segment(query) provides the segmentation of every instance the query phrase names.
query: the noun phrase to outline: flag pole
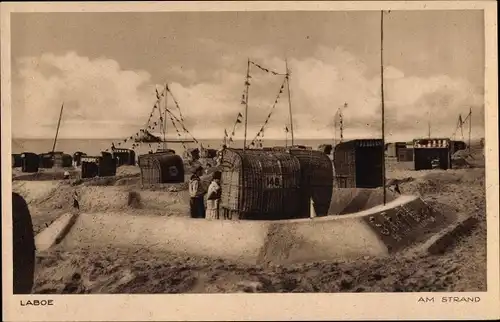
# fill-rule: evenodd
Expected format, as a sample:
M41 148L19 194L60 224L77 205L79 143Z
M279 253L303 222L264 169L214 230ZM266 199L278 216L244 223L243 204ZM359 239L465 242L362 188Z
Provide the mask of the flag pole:
M250 61L248 58L247 65L247 70L246 81L245 85L246 85L245 105L245 120L244 135L244 139L243 150L247 149L246 148L247 133L248 117L248 106L249 86L249 75L250 65Z
M61 107L58 122L55 137L52 149L52 154L54 154L55 149L57 140L60 127L61 120L63 111L64 103L65 102L63 102Z
M163 128L163 149L166 150L166 140L167 122L167 102L168 88L168 84L165 84L165 90L164 103L165 107L164 105Z
M292 111L291 98L289 81L290 77L290 72L288 66L287 59L285 59L286 69L286 77L287 89L288 97L289 111L289 115L290 121L289 119L290 124L291 140L291 144L293 147L294 143L294 135L293 122Z
M472 109L470 106L469 121L469 136L468 140L469 154L471 151L471 135L472 119Z
M344 129L343 122L344 124L343 115L343 108L346 108L348 105L346 101L343 106L343 107L339 108L339 112L340 128L340 142L343 142L343 127Z
M385 147L385 114L384 91L384 75L383 52L383 47L384 41L383 43L384 17L384 12L382 9L381 14L381 53L380 57L381 61L381 115L382 129L381 127L382 135L382 147ZM386 184L385 161L385 153L382 153L382 168L383 190L383 204L386 205Z

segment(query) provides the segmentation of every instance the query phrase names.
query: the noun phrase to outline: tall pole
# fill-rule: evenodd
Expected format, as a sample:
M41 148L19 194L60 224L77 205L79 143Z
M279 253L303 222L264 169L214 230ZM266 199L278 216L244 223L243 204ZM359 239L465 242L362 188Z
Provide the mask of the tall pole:
M461 118L461 115L459 121L459 122L461 133L461 139L464 140L463 126L463 122Z
M167 122L167 102L168 88L168 84L165 84L165 88L164 103L165 107L164 105L163 128L163 146L164 152L166 149L166 140Z
M288 66L287 59L285 59L286 67L286 80L288 97L289 109L289 117L291 136L291 144L293 147L294 143L294 138L293 119L292 112L291 97L289 81L290 79L290 72Z
M381 53L380 57L381 61L381 113L382 120L381 118L382 126L382 147L385 147L385 114L384 91L384 73L383 50L383 41L384 19L383 21L384 16L384 12L382 9L381 14ZM383 200L384 206L386 203L386 184L385 161L385 153L382 153L382 168L383 190Z
M428 137L430 140L431 136L431 118L430 114L431 114L429 110L428 126Z
M343 142L343 127L344 129L343 122L344 124L343 115L343 109L341 108L339 109L340 123L340 142ZM343 108L345 108L349 105L346 103L348 102L344 103Z
M333 123L333 141L332 148L335 147L336 143L336 124L337 122L338 110L334 116Z
M469 121L469 131L468 146L469 154L471 150L471 133L472 117L472 109L470 106Z
M247 133L248 117L248 105L249 87L250 83L249 82L250 60L248 58L247 65L247 70L245 86L246 85L245 105L245 120L244 135L244 139L243 150L247 149L246 148Z
M64 105L64 103L63 101L61 108L58 122L57 126L56 133L53 145L52 152L53 153L54 153L59 131L61 119L62 118L62 114Z

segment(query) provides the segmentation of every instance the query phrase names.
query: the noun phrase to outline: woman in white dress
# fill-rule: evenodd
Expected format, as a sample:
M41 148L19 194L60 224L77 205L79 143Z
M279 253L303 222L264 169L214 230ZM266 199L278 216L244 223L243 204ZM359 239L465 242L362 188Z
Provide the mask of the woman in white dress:
M219 219L219 209L221 194L221 188L219 178L214 178L208 188L207 196L206 219Z

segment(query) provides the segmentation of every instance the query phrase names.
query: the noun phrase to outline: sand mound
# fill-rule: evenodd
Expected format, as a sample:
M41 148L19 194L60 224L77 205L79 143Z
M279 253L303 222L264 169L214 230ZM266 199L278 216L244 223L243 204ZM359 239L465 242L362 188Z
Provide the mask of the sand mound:
M464 185L476 190L478 189L484 188L484 178L485 170L481 168L475 168L477 169L457 170L450 170L446 171L438 170L430 171L426 172L424 176L416 178L414 181L409 182L405 182L400 186L404 193L415 193L423 196L438 193L462 191Z
M60 180L64 180L64 172L69 172L71 177L77 177L81 171L73 167L63 168L56 167L47 169L40 168L38 172L34 173L24 173L18 170L17 169L13 170L13 180L34 181L41 181Z
M328 214L331 215L341 215L353 213L365 210L383 204L383 188L370 189L352 188L333 188L332 197ZM386 202L394 201L397 197L397 194L387 189L386 192Z
M119 167L118 166L116 173L117 176L140 175L141 171L140 172L140 167L136 166L124 165Z
M50 193L46 192L41 197L37 195L33 194L36 198L36 206L42 209L63 209L68 210L72 208L73 200L73 193L76 189L80 197L80 210L87 212L113 211L120 210L134 209L151 210L160 210L163 212L171 211L177 214L188 214L189 196L187 191L176 192L154 191L142 191L130 189L125 186L80 186L72 187L68 185L54 185L54 186ZM136 193L139 197L140 203L129 204L129 196L131 192ZM39 186L43 187L43 185L34 185ZM26 192L29 196L33 196Z
M41 202L50 198L62 185L61 181L25 181L17 180L12 182L12 190L21 195L25 199L28 204L37 203Z

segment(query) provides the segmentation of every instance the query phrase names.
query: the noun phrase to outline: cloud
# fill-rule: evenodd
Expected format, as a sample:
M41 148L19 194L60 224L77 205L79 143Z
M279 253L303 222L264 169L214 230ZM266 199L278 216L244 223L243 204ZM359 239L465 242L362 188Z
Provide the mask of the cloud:
M61 56L46 53L40 57L27 57L18 60L13 79L13 135L23 137L50 137L54 135L62 102L64 106L60 131L60 137L110 137L121 135L129 129L131 124L135 125L146 120L146 111L151 107L153 88L149 81L151 76L145 71L122 71L117 62L111 59L101 58L93 60L79 56L74 51Z
M145 123L155 100L151 76L148 72L122 70L115 60L103 58L92 60L72 52L62 56L48 55L19 59L14 84L13 130L15 136L53 136L61 102L66 102L60 137L126 137L138 131ZM313 56L305 58L289 58L288 63L292 73L290 84L295 137L331 138L334 134L334 116L338 108L348 102L344 113L345 137L380 137L380 76L368 76L365 63L341 47L336 48L318 47ZM246 71L246 54L263 66L281 73L286 70L282 54L275 54L270 46L254 48L244 55L226 45L207 40L202 40L204 56L213 58L213 63L197 71L190 66L172 67L168 69L172 76L170 87L182 110L186 127L196 137L222 137L225 127L230 133L238 113L246 113L241 103ZM385 71L386 129L389 139L410 139L427 133L427 121L431 112L433 135L449 136L454 132L458 113L466 115L471 107L477 116L474 124L478 136L483 136L483 90L475 88L466 80L437 75L425 78L408 75L393 66L387 66ZM248 115L248 138L252 139L264 123L283 84L284 78L266 73L252 65ZM265 137L284 138L284 127L289 124L288 94L285 85L265 130ZM243 137L243 124L238 125L236 138ZM169 97L168 106L173 107L173 100ZM169 135L177 136L169 126Z

